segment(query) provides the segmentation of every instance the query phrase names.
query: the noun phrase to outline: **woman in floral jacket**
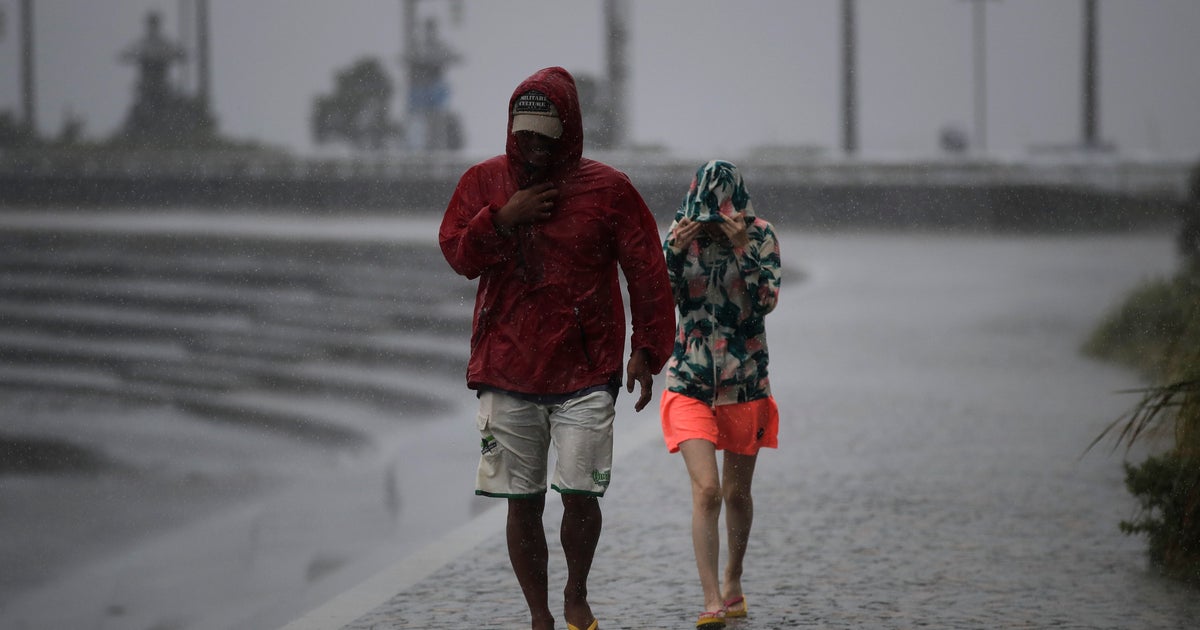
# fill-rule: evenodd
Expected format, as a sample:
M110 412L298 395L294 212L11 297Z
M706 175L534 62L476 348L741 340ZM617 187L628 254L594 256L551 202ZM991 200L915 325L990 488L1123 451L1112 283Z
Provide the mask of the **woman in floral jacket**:
M771 393L768 375L768 354L764 321L777 303L781 277L779 249L772 224L755 216L744 182L735 165L716 159L699 168L688 193L671 226L664 247L673 292L680 316L660 410L664 436L669 452L681 452L691 479L693 502L692 529L694 551L705 603L696 625L703 629L725 627L725 618L747 616L747 603L740 583L753 514L751 482L759 448L777 448L778 410ZM717 520L725 505L728 555L723 582L718 580L719 533ZM724 451L722 471L718 469L716 450Z

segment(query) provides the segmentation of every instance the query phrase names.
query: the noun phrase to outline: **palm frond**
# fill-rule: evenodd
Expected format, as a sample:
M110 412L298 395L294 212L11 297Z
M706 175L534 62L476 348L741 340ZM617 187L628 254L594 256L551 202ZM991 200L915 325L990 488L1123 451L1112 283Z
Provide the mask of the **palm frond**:
M1164 422L1173 422L1177 418L1170 411L1182 406L1187 395L1193 393L1200 393L1200 379L1190 379L1174 382L1166 385L1126 390L1120 393L1141 393L1143 399L1130 410L1123 414L1111 423L1089 444L1084 453L1089 451L1103 440L1116 434L1112 450L1115 451L1123 442L1127 452L1139 438L1156 426Z

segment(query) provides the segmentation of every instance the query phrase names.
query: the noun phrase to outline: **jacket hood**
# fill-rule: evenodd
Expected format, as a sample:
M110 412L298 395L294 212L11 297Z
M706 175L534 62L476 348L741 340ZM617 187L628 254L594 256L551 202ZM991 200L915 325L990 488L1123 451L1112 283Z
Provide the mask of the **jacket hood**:
M555 66L539 70L519 84L512 94L508 104L508 115L506 153L511 165L523 165L524 161L512 130L514 105L520 95L530 90L536 90L546 95L558 111L563 128L563 132L556 146L552 161L551 170L557 172L569 169L578 164L582 156L583 142L582 116L575 82L571 74L563 68ZM523 177L518 176L518 181L523 181Z
M677 213L675 219L687 218L699 222L721 222L720 215L731 216L739 212L743 213L747 223L752 223L755 216L750 197L740 173L735 165L727 161L713 160L700 167L696 172L684 201Z

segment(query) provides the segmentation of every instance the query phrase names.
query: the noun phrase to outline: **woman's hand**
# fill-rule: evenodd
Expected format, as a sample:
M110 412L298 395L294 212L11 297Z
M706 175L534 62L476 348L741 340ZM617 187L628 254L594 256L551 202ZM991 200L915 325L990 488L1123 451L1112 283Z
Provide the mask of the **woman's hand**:
M681 251L687 249L701 231L703 224L684 217L679 220L672 231L671 238L674 250Z
M750 244L745 221L744 213L740 212L731 216L721 215L722 223L720 224L721 230L724 234L735 247L744 248Z

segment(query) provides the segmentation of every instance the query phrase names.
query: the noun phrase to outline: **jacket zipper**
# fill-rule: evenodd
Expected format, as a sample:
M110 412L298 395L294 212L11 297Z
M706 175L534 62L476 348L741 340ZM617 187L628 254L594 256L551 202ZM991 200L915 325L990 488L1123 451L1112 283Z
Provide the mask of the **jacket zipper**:
M705 299L708 304L708 313L711 323L711 330L709 342L710 346L713 350L712 354L713 358L713 383L711 395L711 407L714 411L717 406L717 397L719 381L719 372L718 361L715 350L716 346L715 342L719 336L718 325L715 315L711 307L713 300ZM714 287L718 286L717 269L717 265L713 263L710 269L709 286L706 291L711 292Z
M583 353L588 365L589 369L594 367L591 355L588 350L587 337L582 320L579 307L575 306L573 310L577 326L579 330L582 349Z
M489 308L485 306L480 309L477 328L473 332L470 347L472 351L477 347L483 336L485 330L489 322Z

